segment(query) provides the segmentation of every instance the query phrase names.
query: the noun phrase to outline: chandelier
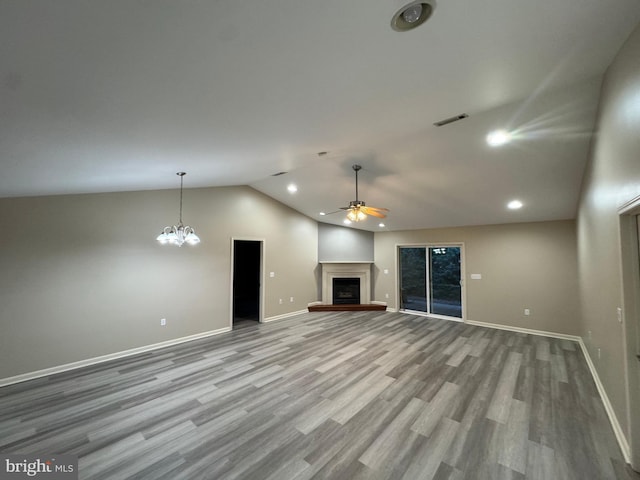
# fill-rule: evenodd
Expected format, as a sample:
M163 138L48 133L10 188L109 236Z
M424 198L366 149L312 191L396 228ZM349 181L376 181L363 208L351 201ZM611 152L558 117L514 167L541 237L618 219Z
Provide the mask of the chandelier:
M165 227L161 233L157 238L157 241L162 244L168 244L180 246L185 242L190 245L195 245L200 242L200 238L196 235L195 231L192 227L183 225L182 218L183 192L183 178L186 172L177 172L176 175L180 176L180 212L178 225L169 226Z

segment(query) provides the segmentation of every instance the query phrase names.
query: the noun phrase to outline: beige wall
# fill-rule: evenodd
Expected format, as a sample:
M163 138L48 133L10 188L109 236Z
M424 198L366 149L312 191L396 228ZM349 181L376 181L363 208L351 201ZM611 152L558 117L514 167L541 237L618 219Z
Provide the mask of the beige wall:
M178 194L177 190L5 199L0 200L0 223L11 226L0 239L0 379L16 375L230 326L231 237L265 240L265 272L275 272L274 278L265 277L265 318L306 309L307 303L318 299L314 271L317 265L317 223L248 187L185 189L184 200L184 221L195 226L203 242L195 247L160 246L155 240L162 227L178 220ZM167 327L160 327L160 318L167 318ZM278 298L287 298L281 306Z
M605 75L598 119L598 135L593 146L592 157L586 171L578 217L578 252L583 320L581 332L619 421L628 437L628 414L638 418L638 405L630 409L626 398L625 365L625 326L617 321L617 307L622 306L621 260L618 208L640 195L640 61L640 25L632 34ZM636 456L640 448L635 447Z
M466 307L465 318L469 320L574 335L579 334L578 288L577 275L575 225L573 221L557 221L532 223L375 233L375 299L385 301L385 294L389 293L388 303L390 308L397 308L396 257L397 245L405 244L464 243L464 268L466 291ZM482 280L470 280L471 273L482 274ZM524 316L525 307L531 310L531 316ZM383 273L386 268L390 274Z

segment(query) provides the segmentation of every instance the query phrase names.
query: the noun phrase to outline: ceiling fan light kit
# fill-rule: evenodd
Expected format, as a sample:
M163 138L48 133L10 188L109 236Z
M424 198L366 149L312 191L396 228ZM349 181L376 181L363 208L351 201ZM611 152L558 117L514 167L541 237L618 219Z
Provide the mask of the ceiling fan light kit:
M200 238L195 234L195 229L189 226L184 226L182 220L183 190L183 178L186 173L184 172L177 172L176 175L180 176L181 181L180 186L180 200L179 221L178 225L166 226L156 239L159 243L163 245L167 244L181 246L185 243L192 245L200 244Z
M404 1L400 2L401 6L392 17L391 24L392 29L399 32L405 32L416 28L426 22L431 16L435 7L435 0L426 1L412 1L405 4Z

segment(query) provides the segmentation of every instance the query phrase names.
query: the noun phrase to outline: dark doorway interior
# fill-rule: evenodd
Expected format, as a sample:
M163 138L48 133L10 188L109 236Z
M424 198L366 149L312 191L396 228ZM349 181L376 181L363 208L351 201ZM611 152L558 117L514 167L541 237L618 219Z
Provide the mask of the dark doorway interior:
M243 325L249 322L259 322L260 318L260 286L261 264L261 241L238 240L234 240L233 300L233 321L234 327Z
M347 304L360 304L360 278L334 278L332 286L333 290L333 297L332 302L334 305Z

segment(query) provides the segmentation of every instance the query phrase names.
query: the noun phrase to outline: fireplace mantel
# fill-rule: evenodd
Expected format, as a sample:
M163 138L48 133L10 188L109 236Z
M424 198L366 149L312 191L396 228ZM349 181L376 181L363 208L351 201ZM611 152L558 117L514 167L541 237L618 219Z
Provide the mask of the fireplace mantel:
M369 304L371 298L370 294L371 290L371 266L374 262L347 262L339 261L331 262L324 261L319 262L322 266L322 303L331 305L333 296L333 278L360 278L360 300L362 304Z

